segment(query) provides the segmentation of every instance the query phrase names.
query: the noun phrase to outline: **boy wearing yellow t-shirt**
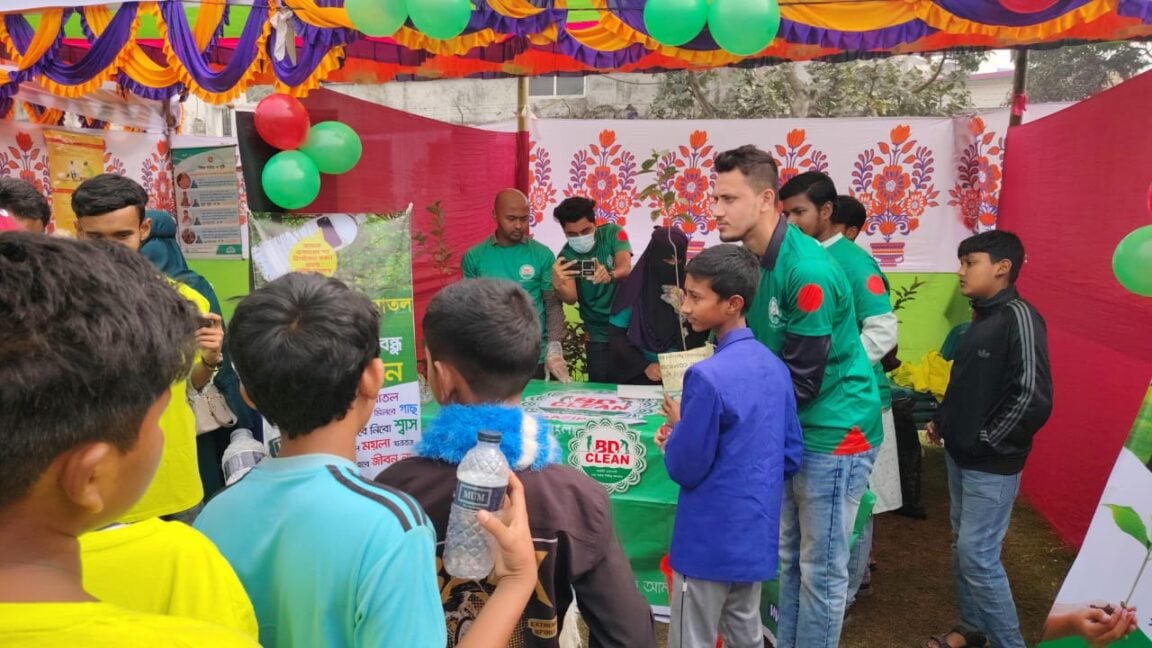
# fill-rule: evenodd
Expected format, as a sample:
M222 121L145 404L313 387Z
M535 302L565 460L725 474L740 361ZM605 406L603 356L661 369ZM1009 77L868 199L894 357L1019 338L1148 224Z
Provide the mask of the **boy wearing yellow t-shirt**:
M25 233L0 233L0 302L0 444L0 586L0 644L7 647L58 646L255 646L253 641L231 630L186 618L143 614L98 601L83 589L78 535L110 524L127 512L146 490L160 460L165 438L157 423L170 398L169 385L188 371L198 323L194 307L173 290L143 258L121 246L86 243Z
M191 523L195 512L204 495L198 467L194 414L186 400L187 388L203 389L222 364L223 330L221 317L210 312L207 300L193 289L173 280L172 285L186 299L195 304L201 321L196 333L196 356L190 371L177 376L171 386L171 398L160 419L160 427L164 433L164 446L159 469L146 494L118 521L131 522L183 513L182 520ZM147 193L139 183L127 177L111 174L100 174L80 184L71 196L71 206L76 215L77 236L82 239L112 241L137 252L150 233L152 222L146 217ZM142 365L150 361L146 356L137 361Z

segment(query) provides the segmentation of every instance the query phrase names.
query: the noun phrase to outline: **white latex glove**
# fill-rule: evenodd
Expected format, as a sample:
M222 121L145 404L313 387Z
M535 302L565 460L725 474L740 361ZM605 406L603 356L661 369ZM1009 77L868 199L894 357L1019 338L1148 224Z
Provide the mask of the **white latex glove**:
M566 384L572 382L563 354L561 342L549 342L547 349L545 363L545 368L546 374L550 374L560 382Z

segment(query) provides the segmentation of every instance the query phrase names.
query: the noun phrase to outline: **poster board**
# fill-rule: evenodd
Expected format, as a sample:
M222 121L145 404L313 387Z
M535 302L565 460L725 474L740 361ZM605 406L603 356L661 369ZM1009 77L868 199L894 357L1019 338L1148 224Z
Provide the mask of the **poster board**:
M173 148L171 154L175 181L176 209L175 217L178 225L180 244L186 257L192 259L242 259L244 251L241 216L242 212L237 170L236 149L234 145Z
M1123 637L1106 645L1130 647L1152 647L1152 388L1150 386L1127 440L1119 455L1103 492L1081 549L1058 594L1046 622L1041 648L1070 648L1090 645L1083 634L1075 632L1076 621L1094 613L1093 608L1103 608L1107 612L1123 606L1136 609L1136 627ZM1087 623L1080 626L1102 630L1100 624Z
M380 313L379 353L384 366L384 384L378 395L373 415L358 437L356 458L359 469L366 478L372 479L387 466L411 455L421 435L420 394L416 363L411 264L410 211L405 212L389 214L313 214L288 216L269 213L254 213L250 221L254 278L257 288L288 272L315 272L341 280L351 288L369 296ZM279 432L266 421L265 437L272 455L279 449Z

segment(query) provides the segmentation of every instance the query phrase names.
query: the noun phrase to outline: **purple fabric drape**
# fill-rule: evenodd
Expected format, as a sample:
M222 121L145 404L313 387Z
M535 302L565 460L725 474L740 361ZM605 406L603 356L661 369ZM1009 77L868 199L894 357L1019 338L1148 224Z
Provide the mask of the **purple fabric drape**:
M277 60L272 55L276 36L275 29L265 45L270 56L275 76L283 83L294 86L302 84L310 77L327 54L334 48L354 41L359 33L346 29L325 29L314 27L295 19L296 31L303 46L297 49L297 61L294 65L286 56L283 60ZM239 45L237 55L241 55Z
M132 36L132 29L138 9L137 3L124 3L118 9L102 34L91 42L91 46L80 60L70 65L63 64L58 57L44 57L42 61L41 73L53 81L63 85L76 86L90 80L114 63L127 42Z
M958 17L966 20L989 25L1020 27L1032 25L1055 19L1086 4L1094 0L1059 0L1052 6L1042 11L1028 14L1022 14L1007 10L998 0L933 0L936 5Z
M258 53L257 44L269 14L267 0L255 0L241 34L233 58L217 73L208 66L203 53L197 47L181 2L165 2L160 4L161 14L168 28L169 40L174 53L196 84L208 92L221 93L232 89L249 70Z
M1120 0L1118 10L1118 14L1122 16L1129 17L1138 18L1144 23L1152 23L1152 1L1148 0Z

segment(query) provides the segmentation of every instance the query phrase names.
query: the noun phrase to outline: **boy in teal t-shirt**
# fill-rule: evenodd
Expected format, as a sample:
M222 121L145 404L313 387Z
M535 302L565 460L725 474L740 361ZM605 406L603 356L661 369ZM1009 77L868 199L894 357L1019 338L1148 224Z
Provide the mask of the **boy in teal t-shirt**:
M747 319L755 335L787 364L792 378L806 447L800 471L786 481L781 518L781 564L778 645L799 645L834 648L839 644L848 587L848 539L861 498L866 490L881 433L879 400L874 375L860 342L851 288L844 273L818 243L787 222L778 211L777 167L771 155L749 144L717 155L713 213L722 242L740 241L761 259L761 282Z
M383 366L378 356L379 314L366 295L352 291L338 280L314 274L290 273L245 297L233 316L229 347L248 399L283 434L280 455L264 460L207 504L194 526L210 538L235 570L252 600L259 623L260 644L266 647L313 646L444 648L446 632L436 575L435 529L413 497L362 478L355 461L356 439L371 418L383 380ZM525 511L517 510L509 527L492 515L478 515L478 521L495 536L504 558L514 554L512 581L504 577L462 644L487 647L505 646L535 585L536 565ZM523 506L523 496L512 495L513 510ZM522 533L509 545L510 534L522 524ZM521 490L511 476L508 492Z
M619 283L627 278L631 271L631 245L626 232L620 226L610 223L596 225L596 201L582 197L570 197L561 202L554 211L555 218L561 225L568 241L561 251L553 268L553 287L562 301L569 304L577 304L588 336L586 346L588 374L590 382L610 382L612 373L608 338L612 305ZM592 261L587 270L582 269L583 261Z

